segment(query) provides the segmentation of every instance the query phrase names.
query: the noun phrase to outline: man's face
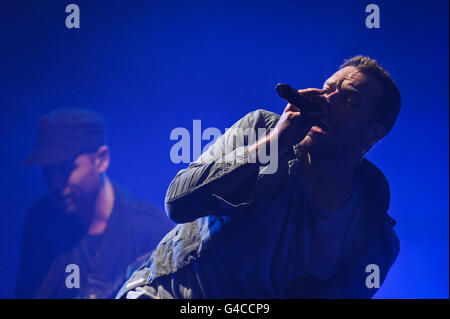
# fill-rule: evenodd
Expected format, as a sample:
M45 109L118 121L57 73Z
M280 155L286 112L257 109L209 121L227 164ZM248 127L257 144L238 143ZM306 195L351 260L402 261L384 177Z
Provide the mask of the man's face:
M322 96L330 109L325 119L325 124L312 127L308 134L302 142L311 151L330 153L351 151L360 152L367 146L367 137L369 133L371 117L376 106L375 105L382 92L382 88L377 80L371 76L360 72L357 68L350 66L339 70L328 79L324 84L323 88L324 92Z
M77 214L82 213L88 208L92 206L100 187L100 178L99 173L95 165L95 160L92 154L83 154L78 156L73 160L63 163L55 165L42 165L42 171L44 180L50 194L55 203L65 212L71 214Z

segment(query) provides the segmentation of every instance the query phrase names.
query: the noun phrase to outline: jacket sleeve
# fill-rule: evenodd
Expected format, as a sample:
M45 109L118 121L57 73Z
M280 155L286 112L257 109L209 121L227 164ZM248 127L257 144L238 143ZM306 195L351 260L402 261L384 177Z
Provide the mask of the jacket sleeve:
M237 122L214 142L196 161L191 163L187 168L178 172L168 188L165 200L165 208L170 219L177 223L184 223L192 221L200 217L217 214L251 205L251 193L258 176L260 165L250 158L248 152L248 147L257 141L258 129L265 130L267 125L268 111L257 110L248 114Z

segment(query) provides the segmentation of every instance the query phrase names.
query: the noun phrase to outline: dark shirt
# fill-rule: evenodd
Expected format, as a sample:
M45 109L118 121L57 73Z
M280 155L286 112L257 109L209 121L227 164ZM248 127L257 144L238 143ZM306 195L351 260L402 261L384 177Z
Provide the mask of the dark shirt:
M134 198L124 189L113 183L115 195L114 206L105 231L99 235L89 235L79 222L76 216L66 214L58 210L49 196L43 196L31 205L26 215L23 230L21 257L21 263L16 283L15 298L108 298L113 296L120 283L125 279L127 268L141 256L154 248L167 231L174 226L162 211L149 204ZM66 284L68 277L76 275L74 269L66 266L75 264L79 268L79 287L68 288Z

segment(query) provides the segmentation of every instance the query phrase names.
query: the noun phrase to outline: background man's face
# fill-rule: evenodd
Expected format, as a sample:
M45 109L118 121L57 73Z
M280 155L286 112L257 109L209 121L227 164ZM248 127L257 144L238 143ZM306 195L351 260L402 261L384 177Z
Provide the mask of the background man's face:
M93 204L100 187L100 177L95 165L95 161L93 155L83 154L78 156L73 160L63 163L55 165L46 165L42 166L43 177L51 197L60 208L67 213L81 213Z
M357 68L350 66L339 70L326 81L323 87L325 91L323 96L327 101L330 110L326 120L326 124L320 127L313 127L309 132L307 136L302 143L307 146L310 151L314 151L330 153L352 150L361 151L366 147L366 137L368 133L370 121L375 108L375 104L381 94L382 90L381 86L376 79L369 75L359 72Z

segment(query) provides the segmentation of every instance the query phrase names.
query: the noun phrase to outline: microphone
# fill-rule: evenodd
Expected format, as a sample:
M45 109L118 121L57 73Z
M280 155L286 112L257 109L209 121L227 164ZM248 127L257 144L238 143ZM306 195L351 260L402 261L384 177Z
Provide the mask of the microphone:
M305 97L300 94L293 88L287 84L281 83L276 84L276 90L279 96L287 102L297 107L302 111L307 112L317 112L317 102Z

